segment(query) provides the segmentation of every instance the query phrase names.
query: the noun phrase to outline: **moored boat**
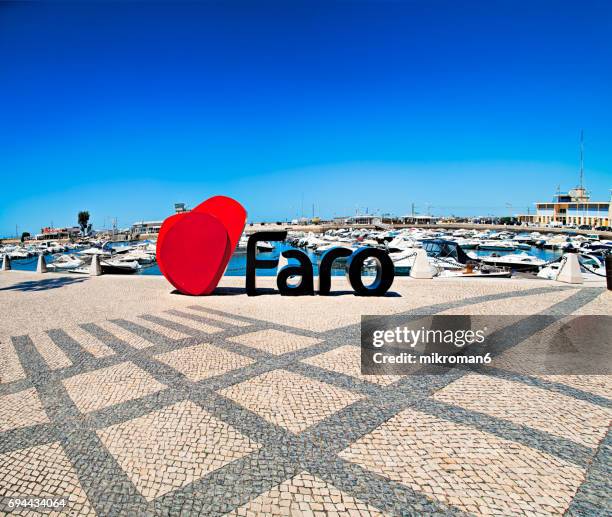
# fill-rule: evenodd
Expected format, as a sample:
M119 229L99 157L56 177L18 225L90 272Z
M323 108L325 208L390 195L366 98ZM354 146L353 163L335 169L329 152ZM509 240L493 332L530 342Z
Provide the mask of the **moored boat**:
M482 250L491 251L514 251L516 248L516 244L510 241L504 241L489 240L481 242L478 246L478 249Z
M62 255L54 257L53 261L47 264L47 269L51 270L62 271L67 271L79 268L83 265L83 261L74 256L68 255Z
M506 267L516 271L527 272L531 271L536 273L546 262L546 261L523 252L503 255L494 254L479 257L483 263L500 267Z
M605 266L599 259L597 256L590 254L578 254L582 278L585 283L602 282L605 278ZM548 264L538 272L537 277L550 280L556 280L560 272L564 262L565 255L553 263Z

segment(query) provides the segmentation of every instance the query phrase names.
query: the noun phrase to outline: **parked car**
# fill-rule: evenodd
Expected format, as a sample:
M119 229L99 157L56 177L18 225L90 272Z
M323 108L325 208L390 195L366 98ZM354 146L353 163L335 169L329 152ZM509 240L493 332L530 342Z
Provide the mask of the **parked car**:
M592 230L592 226L590 225L580 225L579 228L581 230Z

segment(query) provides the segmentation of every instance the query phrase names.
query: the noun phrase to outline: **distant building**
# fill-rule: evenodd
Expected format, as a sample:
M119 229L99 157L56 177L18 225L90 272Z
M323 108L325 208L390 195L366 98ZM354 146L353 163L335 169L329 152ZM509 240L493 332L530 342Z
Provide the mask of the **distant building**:
M164 221L141 221L133 224L130 229L130 233L134 235L138 235L147 234L151 235L158 234ZM185 203L175 203L174 208L175 214L184 213L189 211Z
M434 216L422 215L407 215L400 218L401 222L404 224L435 224L439 218Z
M612 219L612 201L590 201L590 196L584 187L578 187L566 193L557 193L553 198L552 202L536 202L536 214L523 214L517 216L519 221L546 224L554 222L565 225L609 226Z
M162 225L163 221L143 221L135 223L131 226L131 234L158 234Z
M67 239L73 237L77 237L80 235L81 231L79 227L71 227L57 228L45 227L41 229L41 233L36 235L34 239L39 240Z
M357 215L347 218L346 222L349 224L356 224L371 225L380 224L383 222L381 217L376 215L366 214Z

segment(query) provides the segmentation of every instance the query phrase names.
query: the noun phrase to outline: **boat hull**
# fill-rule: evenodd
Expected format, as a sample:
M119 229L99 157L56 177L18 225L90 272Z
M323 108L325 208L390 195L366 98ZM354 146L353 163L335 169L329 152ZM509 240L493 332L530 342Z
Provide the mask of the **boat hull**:
M123 275L130 274L134 274L137 270L133 268L106 264L101 264L101 269L103 274L119 274Z
M534 264L524 264L512 262L496 261L492 260L488 260L484 257L480 257L481 262L488 265L500 267L509 268L515 271L526 272L537 272L541 266Z
M450 272L446 271L444 275L440 275L441 278L511 278L513 272L509 271L499 271L486 273L480 272L467 273L465 272Z
M514 247L503 246L487 245L480 245L479 244L478 249L488 251L512 251L516 248Z

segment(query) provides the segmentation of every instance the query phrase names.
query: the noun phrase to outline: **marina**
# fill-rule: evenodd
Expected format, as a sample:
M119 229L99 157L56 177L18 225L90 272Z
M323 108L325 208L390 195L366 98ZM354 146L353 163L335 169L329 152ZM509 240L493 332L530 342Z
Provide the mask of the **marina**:
M604 276L603 257L612 250L612 241L605 239L601 240L598 235L558 234L524 231L427 228L380 229L372 228L339 228L320 233L289 230L286 242L259 242L257 248L259 256L264 259L277 259L283 251L296 248L305 252L313 262L314 274L318 275L318 263L325 252L339 246L354 249L361 247L375 247L387 251L394 264L396 276L408 276L414 262L416 250L426 248L433 275L447 276L455 273L471 279L475 272L465 270L467 265L492 268L484 274L495 273L510 276L516 273L529 273L537 277L541 270L570 252L579 254L587 278ZM81 239L74 242L56 241L37 241L0 246L0 261L7 255L14 270L36 271L39 256L43 254L48 272L88 274L93 255L98 257L103 274L161 275L156 262L156 238L148 240L120 242L102 241L94 239ZM246 249L247 235L244 234L225 271L225 276L244 276L246 271ZM333 262L332 275L345 275L342 259ZM263 270L257 274L275 276L278 269ZM441 252L435 242L446 243L447 251ZM546 278L553 278L554 267L543 273ZM364 275L372 274L366 264Z

